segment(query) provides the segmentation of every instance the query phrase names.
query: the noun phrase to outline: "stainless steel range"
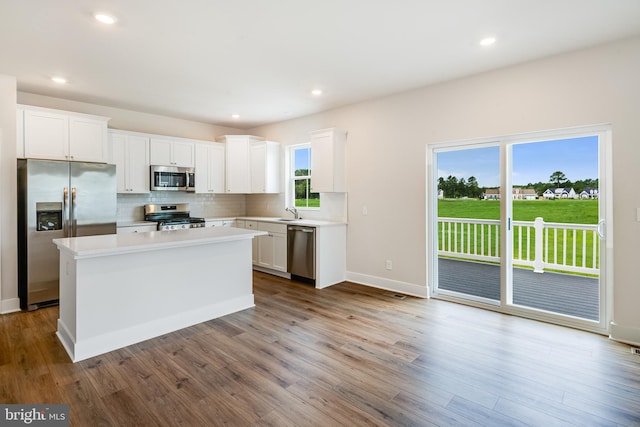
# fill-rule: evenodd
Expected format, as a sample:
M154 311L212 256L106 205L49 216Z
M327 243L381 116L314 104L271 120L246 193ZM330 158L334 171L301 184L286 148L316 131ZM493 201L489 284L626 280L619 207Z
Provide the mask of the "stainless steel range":
M205 227L205 222L204 218L191 217L188 203L181 204L148 204L144 206L144 217L145 221L153 221L157 222L157 230L162 231Z

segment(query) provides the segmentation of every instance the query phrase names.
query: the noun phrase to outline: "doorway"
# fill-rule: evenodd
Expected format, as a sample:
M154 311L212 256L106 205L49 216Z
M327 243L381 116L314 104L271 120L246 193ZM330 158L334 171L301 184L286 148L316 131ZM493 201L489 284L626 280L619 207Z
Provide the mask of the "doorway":
M603 333L607 331L608 267L611 262L610 215L609 191L610 131L606 126L584 128L430 145L427 151L428 279L431 296L479 306L517 315Z

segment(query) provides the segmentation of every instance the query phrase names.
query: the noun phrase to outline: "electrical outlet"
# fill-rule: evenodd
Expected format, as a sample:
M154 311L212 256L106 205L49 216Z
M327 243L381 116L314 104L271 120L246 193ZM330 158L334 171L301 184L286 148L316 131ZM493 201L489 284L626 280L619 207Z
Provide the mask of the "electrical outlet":
M368 210L366 205L365 204L362 208L362 215L366 216L367 214L368 216Z
M392 260L386 260L385 267L388 270L392 270L393 266Z

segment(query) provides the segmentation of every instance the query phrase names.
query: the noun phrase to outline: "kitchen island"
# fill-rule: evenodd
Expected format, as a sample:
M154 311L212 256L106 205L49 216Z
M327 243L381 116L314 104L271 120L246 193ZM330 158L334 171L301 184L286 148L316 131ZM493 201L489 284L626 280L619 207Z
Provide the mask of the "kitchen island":
M57 335L70 357L75 362L254 306L252 283L252 238L267 233L258 231L224 227L179 230L53 239L60 252L60 308Z

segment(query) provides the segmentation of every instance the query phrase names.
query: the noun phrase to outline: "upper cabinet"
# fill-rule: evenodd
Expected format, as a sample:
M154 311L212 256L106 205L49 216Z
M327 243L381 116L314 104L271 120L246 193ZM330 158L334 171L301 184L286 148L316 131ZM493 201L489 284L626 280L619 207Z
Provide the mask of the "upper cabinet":
M259 137L248 135L226 135L216 139L220 142L225 143L226 155L226 193L280 193L280 142L266 141Z
M280 159L281 155L280 150L280 143L271 141L260 141L256 142L252 142L250 148L250 158L251 190L252 193L280 193L280 188L281 178Z
M113 162L116 166L117 188L118 193L132 194L139 193L150 193L150 187L149 137L143 134L137 134L128 132L114 131L109 131L110 142L112 147L113 158Z
M253 142L261 141L261 138L248 135L227 135L217 138L217 141L225 143L226 157L226 193L251 193L251 178L249 157L251 144Z
M23 128L18 130L18 136L22 135L23 141L23 148L22 152L25 158L93 162L104 163L108 162L107 122L109 118L35 107L19 106L18 115L22 115L22 124Z
M332 128L315 131L310 133L311 139L311 191L315 193L347 192L346 177L346 132L336 128Z
M152 165L190 167L194 167L195 163L195 144L192 142L152 137L150 141L150 161Z
M195 185L195 193L225 193L225 145L221 143L212 143L198 143L195 147L195 172L196 176Z

